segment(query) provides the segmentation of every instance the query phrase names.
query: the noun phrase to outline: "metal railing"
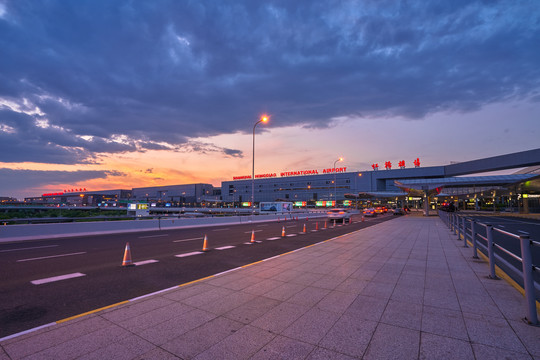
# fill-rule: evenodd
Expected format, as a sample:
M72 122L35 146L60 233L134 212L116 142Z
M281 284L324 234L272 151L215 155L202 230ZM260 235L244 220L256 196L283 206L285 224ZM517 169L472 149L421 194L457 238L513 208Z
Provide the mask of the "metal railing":
M540 247L540 243L530 239L529 235L523 234L519 235L497 228L492 225L479 222L475 219L462 215L450 212L439 211L439 216L452 232L456 233L459 240L463 239L464 247L468 247L468 241L469 239L473 249L473 258L478 258L478 247L484 250L487 254L490 270L489 277L493 279L497 279L495 268L496 263L501 264L518 276L523 283L528 313L526 319L529 324L534 325L538 325L538 319L536 305L535 286L539 286L535 282L533 276L533 271L540 271L540 268L532 263L532 247ZM515 240L519 240L520 254L518 255L507 249L494 241L494 232ZM521 271L501 256L495 253L495 249L508 256L509 258L521 263ZM478 234L478 226L485 228L486 236ZM479 240L485 241L486 245L482 244ZM471 224L467 228L467 223Z

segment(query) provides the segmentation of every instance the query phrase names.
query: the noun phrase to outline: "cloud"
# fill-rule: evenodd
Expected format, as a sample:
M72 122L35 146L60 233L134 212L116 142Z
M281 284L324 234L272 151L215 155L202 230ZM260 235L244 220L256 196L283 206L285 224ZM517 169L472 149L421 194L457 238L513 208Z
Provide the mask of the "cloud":
M0 168L0 182L2 185L2 191L6 194L17 193L22 189L43 189L51 185L56 185L75 184L82 181L87 181L95 179L103 179L109 176L121 176L122 172L114 171L53 171L33 170Z
M273 126L301 125L314 128L332 126L332 119L343 117L402 117L408 119L422 119L428 114L440 112L471 112L493 103L538 96L540 52L537 41L540 36L540 9L535 1L460 1L429 3L422 1L294 1L179 2L175 1L111 3L105 0L71 3L63 1L29 2L6 1L0 11L0 48L0 132L0 162L27 161L71 164L96 162L96 154L175 149L200 152L216 151L225 156L241 156L240 150L212 149L212 145L192 144L190 139L237 132L249 132L260 113L270 112Z

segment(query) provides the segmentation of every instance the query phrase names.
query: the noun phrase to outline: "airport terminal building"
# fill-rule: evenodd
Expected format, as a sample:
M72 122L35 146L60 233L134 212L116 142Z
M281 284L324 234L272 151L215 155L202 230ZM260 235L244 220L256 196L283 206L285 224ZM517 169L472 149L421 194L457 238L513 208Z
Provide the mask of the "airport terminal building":
M302 169L277 173L256 174L254 181L248 176L236 176L231 180L223 181L220 188L204 183L135 188L128 190L87 191L82 189L60 193L44 194L40 197L24 199L26 203L63 204L81 206L120 206L131 202L146 203L156 206L196 206L251 207L252 188L254 184L254 203L280 201L293 202L297 207L368 206L380 203L401 206L433 208L444 202L453 202L461 208L496 210L512 209L522 212L540 212L540 148L521 152L441 166L421 167L419 158L414 161L414 167L406 167L404 161L399 161L397 169L387 162L383 170L374 164L371 171L348 171L347 167L319 169ZM487 172L521 168L522 170L511 175L470 176Z
M441 166L421 167L418 158L415 162L415 167L409 168L402 166L396 169L388 166L382 171L375 166L371 171L348 172L346 167L338 167L330 169L313 169L288 172L255 175L254 202L271 201L291 201L297 206L350 206L358 202L362 205L379 202L420 207L430 204L432 208L443 202L454 202L462 208L480 209L521 208L527 212L533 209L540 212L540 149ZM249 206L252 194L252 183L251 176L239 176L230 181L222 181L221 196L223 202ZM521 173L510 175L480 176L469 176L478 173L518 168L524 168Z

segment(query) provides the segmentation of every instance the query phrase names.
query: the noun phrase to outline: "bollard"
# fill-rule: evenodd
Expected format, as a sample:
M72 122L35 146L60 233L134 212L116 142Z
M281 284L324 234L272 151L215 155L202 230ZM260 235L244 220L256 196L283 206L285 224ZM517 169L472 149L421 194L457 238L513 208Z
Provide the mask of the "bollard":
M488 252L489 262L490 272L489 277L492 279L498 279L498 278L495 273L495 260L494 256L493 235L493 229L492 225L487 225L486 228L488 243Z
M454 228L453 230L453 221L454 217L453 216L454 214L452 213L450 214L449 215L450 218L449 223L449 227L452 232L453 232Z
M463 235L464 247L467 248L468 248L467 239L466 222L466 218L464 216L462 222L463 226L463 230L462 228Z
M527 301L528 313L527 320L529 324L536 325L538 324L538 320L537 316L536 307L535 293L534 282L532 273L533 269L531 251L531 242L528 235L520 235L519 237L520 241L522 262L523 278L524 282L525 296Z
M477 247L476 240L476 233L475 226L476 222L473 218L473 220L471 220L471 238L473 249L473 257L474 259L478 259Z

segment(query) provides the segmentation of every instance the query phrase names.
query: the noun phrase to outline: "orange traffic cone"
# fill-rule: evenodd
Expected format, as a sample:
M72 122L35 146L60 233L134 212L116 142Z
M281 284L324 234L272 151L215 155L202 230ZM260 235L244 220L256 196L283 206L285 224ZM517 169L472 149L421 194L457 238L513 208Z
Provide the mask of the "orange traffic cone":
M318 222L316 222L316 226L315 230L318 230L319 229Z
M325 219L324 228L325 230L327 227L327 222Z
M133 265L131 254L129 242L126 243L122 266L126 267L130 266L134 266L134 263Z
M304 224L303 229L303 233L306 233L306 224Z
M284 237L285 237L285 228L283 225L282 229L282 233L281 236Z
M251 241L249 242L254 243L255 243L255 235L254 230L252 230Z
M207 245L207 235L205 234L203 242L203 246L202 251L205 252L209 251L209 249Z

